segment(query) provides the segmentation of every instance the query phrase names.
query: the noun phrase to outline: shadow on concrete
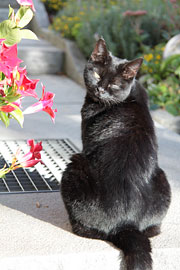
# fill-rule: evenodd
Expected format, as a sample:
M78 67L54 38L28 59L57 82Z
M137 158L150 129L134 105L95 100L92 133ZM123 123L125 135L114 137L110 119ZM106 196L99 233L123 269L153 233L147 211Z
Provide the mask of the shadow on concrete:
M50 193L42 193L20 194L14 194L0 195L0 204L7 207L17 211L21 212L26 215L31 216L36 219L38 219L51 224L69 232L71 232L71 227L69 222L67 213L64 207L64 205L60 195L60 192L52 192Z

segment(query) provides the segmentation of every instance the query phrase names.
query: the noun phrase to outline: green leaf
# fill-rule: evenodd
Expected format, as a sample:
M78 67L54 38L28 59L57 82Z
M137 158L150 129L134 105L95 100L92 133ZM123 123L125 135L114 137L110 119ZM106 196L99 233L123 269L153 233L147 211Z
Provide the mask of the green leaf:
M174 60L180 57L180 54L175 54L177 55L173 55L166 58L162 63L160 67L160 71L162 72L166 72L165 71Z
M165 107L166 110L173 115L176 116L179 114L177 109L176 108L174 104L167 104Z
M17 109L9 113L17 122L18 120L18 124L19 123L21 127L23 127L24 117L23 113L22 113L21 109L14 104L11 103L7 105L10 105L15 108Z
M179 76L180 78L180 66L175 70L175 74Z
M10 95L8 96L7 94L6 99L9 103L14 102L20 98L21 97L20 93L19 95L13 96L14 95Z
M5 79L5 76L3 72L0 72L0 81Z
M21 38L24 39L29 39L38 40L38 38L35 33L34 34L31 30L27 29L22 29L24 30L20 30L21 34Z
M6 38L5 43L7 45L11 46L15 44L20 42L21 40L21 38L20 29L16 28L17 29L12 29L12 30Z
M0 118L5 125L7 129L8 125L9 127L9 119L6 113L1 111L0 112Z
M16 27L16 25L13 21L9 20L6 20L0 23L0 38L6 38L14 27Z
M28 24L32 19L34 15L33 12L30 8L22 7L21 7L16 14L16 18L15 16L16 20L17 18L21 21L18 22L18 27L22 28Z
M8 18L10 19L13 13L14 13L14 9L9 5L9 13Z
M159 108L159 105L157 104L150 104L150 108L151 110L155 110Z
M5 44L10 46L16 44L14 43L19 43L21 40L21 36L20 29L16 28L16 24L10 20L6 20L1 23L0 24L0 38L5 38L6 40L5 39Z

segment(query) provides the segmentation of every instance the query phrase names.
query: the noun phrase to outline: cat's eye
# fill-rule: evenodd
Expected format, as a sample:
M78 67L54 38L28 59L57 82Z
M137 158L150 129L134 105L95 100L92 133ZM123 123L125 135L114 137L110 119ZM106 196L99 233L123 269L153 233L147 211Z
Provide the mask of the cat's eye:
M100 75L99 77L98 73L94 72L94 76L96 79L100 79Z

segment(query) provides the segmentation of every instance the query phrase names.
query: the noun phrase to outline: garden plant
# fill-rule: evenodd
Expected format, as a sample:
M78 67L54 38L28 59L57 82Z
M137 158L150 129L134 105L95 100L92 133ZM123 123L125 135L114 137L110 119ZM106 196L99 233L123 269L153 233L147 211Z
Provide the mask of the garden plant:
M178 55L163 61L163 49L168 40L175 35L179 34L180 24L180 2L176 0L113 0L115 1L108 0L94 1L83 0L73 1L75 0L57 1L62 6L58 8L55 4L56 0L42 0L45 4L48 11L54 4L54 16L50 27L54 31L60 34L63 38L74 39L86 58L88 58L94 46L95 41L99 36L103 36L107 44L110 51L115 55L121 58L132 59L143 55L145 60L140 75L149 74L143 77L143 82L148 91L150 98L151 108L154 109L159 107L165 109L174 115L180 115L180 91L179 80L180 56Z

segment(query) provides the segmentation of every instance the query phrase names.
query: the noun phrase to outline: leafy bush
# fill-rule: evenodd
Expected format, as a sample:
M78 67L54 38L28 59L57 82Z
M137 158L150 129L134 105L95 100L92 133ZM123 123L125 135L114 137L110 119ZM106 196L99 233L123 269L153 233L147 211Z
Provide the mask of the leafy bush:
M163 46L157 44L165 43L174 35L179 33L180 25L180 6L177 0L116 0L112 1L108 0L93 0L89 1L85 0L67 0L65 7L58 12L53 21L52 27L55 31L60 32L62 36L75 40L83 53L88 58L93 48L97 37L103 36L110 51L115 55L122 58L132 59L143 54L145 60L142 69L142 74L149 74L143 77L144 83L148 90L150 97L151 107L161 107L166 109L171 113L175 115L180 114L180 94L179 80L180 74L179 67L180 65L179 56L173 57L166 60L162 60Z
M157 45L158 43L165 42L172 36L178 32L180 28L180 6L169 0L121 0L111 1L105 0L99 1L91 0L93 1L81 0L76 1L72 0L68 0L65 7L58 12L57 16L53 19L52 29L60 33L65 37L76 40L78 45L86 57L88 57L91 51L95 41L95 36L102 36L106 39L109 49L117 56L130 59L135 57L143 52L144 45L153 46Z
M152 109L155 108L160 107L165 109L169 112L174 115L180 115L180 87L179 83L180 75L180 55L175 55L171 56L164 60L162 60L163 45L159 45L149 51L149 53L144 55L144 62L142 68L142 73L147 74L142 77L141 81L147 88L150 98L150 104Z
M49 15L54 14L55 14L60 10L66 6L66 0L41 0L41 2L43 2Z

